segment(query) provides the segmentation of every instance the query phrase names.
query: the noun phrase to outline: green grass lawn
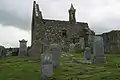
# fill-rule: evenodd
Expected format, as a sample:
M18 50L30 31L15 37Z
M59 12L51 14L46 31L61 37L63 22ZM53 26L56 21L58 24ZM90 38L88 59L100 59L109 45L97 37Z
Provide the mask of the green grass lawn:
M54 70L54 74L52 78L56 78L58 80L68 80L72 79L73 80L77 80L77 78L79 78L78 80L120 80L120 54L106 54L107 60L107 64L103 65L95 65L75 63L65 63L65 61L69 61L74 57L79 59L82 58L83 55L79 54L73 54L73 56L65 56L61 57L61 66L59 68L55 69ZM40 64L41 64L39 60L32 60L28 58L9 57L7 57L3 59L0 59L0 80L40 80L41 75L40 73L41 68Z

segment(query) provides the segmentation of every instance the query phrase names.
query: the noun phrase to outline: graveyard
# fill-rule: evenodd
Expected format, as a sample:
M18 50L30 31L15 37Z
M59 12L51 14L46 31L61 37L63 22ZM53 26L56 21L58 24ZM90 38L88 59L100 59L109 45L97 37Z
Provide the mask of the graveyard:
M76 78L80 79L81 80L119 80L120 78L120 73L119 75L120 69L120 55L116 54L105 54L105 55L107 58L107 62L104 66L102 65L87 64L71 62L72 63L65 62L67 61L71 61L74 57L78 59L82 59L83 58L83 54L81 53L71 53L73 54L63 55L62 54L61 59L60 63L61 63L59 68L54 69L53 76L49 79L47 80L77 80ZM7 57L0 60L0 79L3 80L41 80L41 69L40 60L34 60L27 58L11 57ZM71 79L72 78L74 79Z
M76 21L76 10L73 5L72 2L70 8L68 9L69 19L68 21L58 20L49 19L43 18L42 12L40 8L39 9L39 4L35 1L33 1L33 5L31 21L31 45L29 46L26 44L30 41L26 39L19 39L19 47L8 48L0 44L0 80L120 80L120 31L118 30L119 31L114 30L110 32L100 34L96 34L95 31L90 28L87 22L80 22Z

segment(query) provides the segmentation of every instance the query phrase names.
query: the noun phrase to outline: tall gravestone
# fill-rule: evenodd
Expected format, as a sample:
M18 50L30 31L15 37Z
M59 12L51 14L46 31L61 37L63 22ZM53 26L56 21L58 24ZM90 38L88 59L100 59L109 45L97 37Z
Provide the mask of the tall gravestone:
M93 49L94 56L93 63L105 63L105 59L106 59L104 55L104 47L103 38L99 36L94 36L94 40Z
M20 44L19 52L19 56L24 57L28 55L27 52L27 40L26 42L23 38L23 40L19 40Z
M53 74L53 67L52 58L52 54L41 54L41 63L42 67L41 65L42 69L41 71L42 71L41 77L42 79L40 80L47 80L47 77L51 77Z
M53 66L55 68L59 67L60 66L60 62L61 52L61 48L59 44L53 43L55 44L51 44L49 50L50 48L50 53L52 54Z

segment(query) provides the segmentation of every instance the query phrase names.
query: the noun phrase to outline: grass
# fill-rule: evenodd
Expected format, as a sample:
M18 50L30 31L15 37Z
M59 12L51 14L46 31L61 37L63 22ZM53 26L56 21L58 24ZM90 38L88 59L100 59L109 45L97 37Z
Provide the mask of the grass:
M24 59L21 59L17 57L7 57L9 58L1 59L0 62L0 80L40 80L40 64L38 60L38 62L33 60L27 59L28 58Z
M76 53L78 54L73 54L73 56L62 56L61 59L61 66L58 68L54 69L54 76L53 74L52 78L56 78L56 80L71 80L69 79L76 80L108 80L120 80L120 54L106 54L107 60L107 64L103 65L95 65L75 63L65 63L65 61L69 61L74 57L80 59L84 55ZM39 60L32 60L28 58L11 57L5 57L7 58L0 59L0 80L41 80L40 76L41 71L40 62Z

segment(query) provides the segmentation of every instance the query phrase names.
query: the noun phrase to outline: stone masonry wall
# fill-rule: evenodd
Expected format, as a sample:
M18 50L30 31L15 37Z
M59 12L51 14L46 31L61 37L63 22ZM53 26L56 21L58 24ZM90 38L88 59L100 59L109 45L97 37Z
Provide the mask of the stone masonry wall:
M104 40L104 44L105 52L112 53L119 53L120 51L120 31L114 31L116 30L106 33L104 33L100 36L102 36Z
M60 41L66 38L71 42L72 42L73 38L74 38L78 39L78 40L75 41L77 42L79 39L81 37L85 37L89 30L89 27L87 23L77 22L75 24L71 24L69 21L65 21L53 20L44 20L46 19L43 20L44 26L44 32L45 30L44 35L44 39L46 37L49 41L51 43L55 42L54 41L58 42L62 42ZM66 33L66 36L63 35L65 29ZM86 32L85 30L86 28ZM37 36L39 36L38 34Z

